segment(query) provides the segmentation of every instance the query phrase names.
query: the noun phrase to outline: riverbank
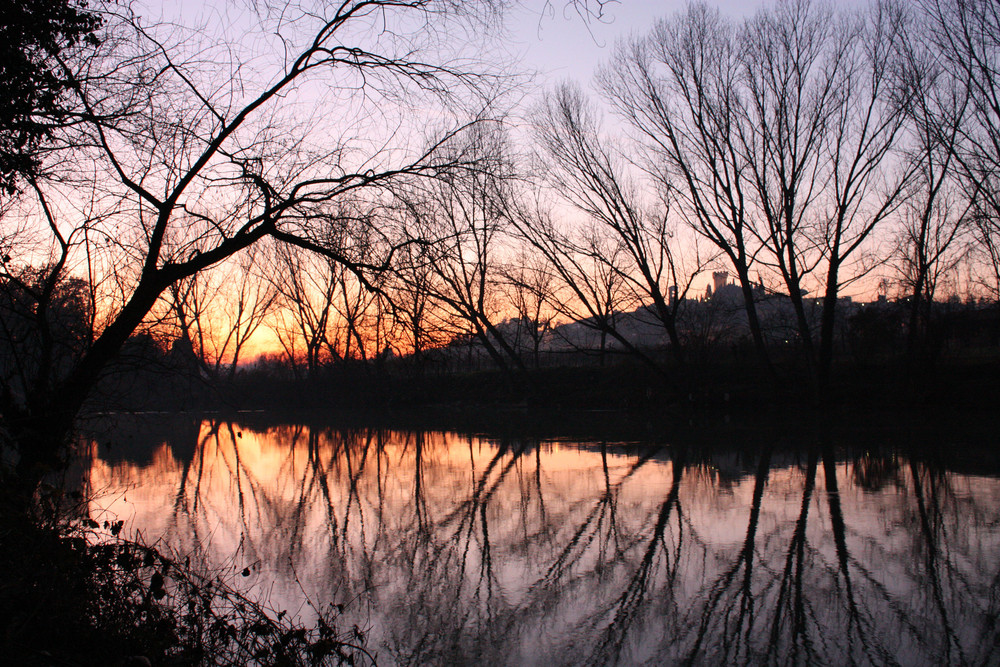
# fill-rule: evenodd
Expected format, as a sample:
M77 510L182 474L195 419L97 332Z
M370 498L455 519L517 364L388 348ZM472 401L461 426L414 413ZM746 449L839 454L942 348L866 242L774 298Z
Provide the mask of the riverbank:
M0 491L0 627L6 664L28 667L59 665L86 667L170 665L266 665L373 664L373 660L350 630L345 634L337 628L336 610L324 609L314 624L302 625L297 618L241 592L236 585L249 571L216 571L193 565L191 554L172 556L163 545L150 546L138 541L142 536L125 539L122 520L97 522L80 510L47 519L10 510L7 494ZM81 499L42 497L37 506L52 508L51 501L83 507ZM59 494L59 489L44 492Z
M437 373L402 367L379 368L368 366L326 368L306 378L290 378L249 370L228 381L213 383L199 378L159 378L158 383L146 391L131 391L119 407L125 410L282 410L297 409L392 410L453 408L457 409L602 410L666 413L682 419L698 414L791 414L804 411L903 410L993 410L1000 402L1000 355L951 359L917 371L894 360L860 363L842 363L834 370L828 392L818 397L809 376L794 370L778 370L774 377L754 363L709 363L657 370L627 359L605 366L569 366L526 370L515 374L495 370Z

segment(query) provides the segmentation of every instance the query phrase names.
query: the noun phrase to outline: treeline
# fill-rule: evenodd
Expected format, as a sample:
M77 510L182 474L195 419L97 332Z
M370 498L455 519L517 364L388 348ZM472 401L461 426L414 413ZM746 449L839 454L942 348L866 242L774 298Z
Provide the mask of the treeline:
M804 377L817 397L825 393L835 361L880 349L905 355L911 365L926 365L956 341L955 298L979 311L977 344L995 348L995 307L1000 281L1000 204L998 185L1000 26L995 2L878 2L848 10L805 0L776 2L740 22L700 3L658 22L649 33L620 42L595 76L596 103L571 83L545 93L532 110L528 127L512 130L501 122L479 124L450 139L442 151L476 166L442 178L399 186L390 205L339 208L332 247L351 248L354 257L383 257L379 267L352 264L286 244L256 246L218 267L173 284L161 300L154 330L193 353L205 375L233 377L253 336L277 342L281 369L299 379L360 362L376 367L402 357L418 368L482 368L483 359L510 376L534 367L628 354L668 377L680 368L739 348L778 383ZM892 306L865 310L843 295L845 291L877 293ZM695 280L719 268L728 274L707 297ZM530 151L514 151L512 135L530 131ZM614 123L602 123L601 108L610 109Z
M941 347L938 303L955 297L989 311L1000 293L1000 11L991 0L886 0L848 9L806 0L781 0L740 21L698 3L617 44L595 76L595 99L570 82L543 93L527 111L516 106L524 90L505 65L481 59L503 3L357 2L284 18L268 4L246 14L248 30L258 36L146 23L130 6L101 5L24 48L47 103L28 110L27 139L10 136L3 153L30 157L5 168L0 273L2 408L7 437L23 451L57 449L114 361L144 347L212 382L232 382L262 348L279 350L277 367L301 381L337 368L438 367L485 359L514 385L535 367L627 355L679 395L699 366L739 352L766 381L824 401L861 315L844 294L879 293L900 312L889 340L911 367L926 365ZM709 299L700 277L725 272ZM371 11L395 27L373 32ZM586 15L604 5L571 0ZM407 50L387 34L412 38Z
M465 410L503 421L506 409L523 409L535 414L575 414L582 410L624 410L662 416L783 414L790 404L809 414L817 399L806 390L810 380L803 349L791 339L769 339L768 350L780 375L777 383L764 372L748 335L741 307L704 301L691 304L690 310L717 326L718 337L690 346L684 364L677 364L668 346L641 346L642 358L611 341L601 349L599 335L576 323L568 333L555 329L553 345L536 352L526 338L510 337L524 371L503 371L472 336L421 354L323 362L310 371L279 354L263 355L231 372L226 366L221 374L206 373L204 361L179 339L168 345L148 335L134 336L94 389L86 412L155 411L266 411L298 418L315 410L372 419L391 413L409 414L430 409L443 422L462 418ZM907 351L909 304L905 301L878 301L849 308L850 315L838 323L833 378L822 401L826 406L873 411L921 408L940 410L991 409L1000 389L1000 308L995 303L935 302L923 357L915 360ZM786 302L783 315L787 325L767 331L793 336ZM587 334L574 344L555 345L575 332ZM770 302L761 309L769 322L776 303Z
M513 131L499 124L480 124L447 149L474 159L476 169L399 190L394 206L378 209L375 222L345 211L338 246L376 244L368 229L395 230L386 250L361 254L388 258L379 272L360 274L329 258L317 258L286 246L237 268L237 276L268 275L238 282L240 291L224 298L229 319L207 326L201 294L223 294L209 285L233 280L202 273L170 293L169 307L201 359L237 361L242 334L263 322L280 344L285 365L297 377L358 359L377 366L389 357L434 358L438 366L463 357L479 368L482 356L508 375L585 352L603 361L608 350L626 353L667 375L706 356L708 349L751 346L762 368L780 382L804 372L817 396L825 393L835 359L874 335L855 306L842 298L845 289L889 296L899 328L885 331L880 346L905 351L914 365L931 361L944 344L941 298L994 304L1000 285L997 182L1000 116L995 105L1000 32L996 6L988 2L877 3L845 11L815 1L776 2L741 22L699 3L656 24L648 34L621 42L595 77L600 105L571 83L545 93L530 113L530 151L514 151ZM696 278L718 268L733 275L737 291L722 305L694 290ZM602 124L600 108L610 108L614 122Z

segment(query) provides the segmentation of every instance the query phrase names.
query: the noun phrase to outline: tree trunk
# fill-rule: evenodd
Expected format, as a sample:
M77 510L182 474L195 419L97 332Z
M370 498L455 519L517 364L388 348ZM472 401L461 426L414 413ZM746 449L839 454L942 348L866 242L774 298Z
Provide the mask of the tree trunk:
M829 387L832 363L835 328L836 307L838 296L838 265L832 261L828 272L826 289L823 301L823 309L821 321L820 350L818 365L818 374L820 398L825 401Z

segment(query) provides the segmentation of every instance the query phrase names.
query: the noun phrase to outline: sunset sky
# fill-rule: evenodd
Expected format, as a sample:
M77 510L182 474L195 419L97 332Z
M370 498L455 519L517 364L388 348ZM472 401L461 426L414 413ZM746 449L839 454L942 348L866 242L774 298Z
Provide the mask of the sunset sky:
M627 0L606 3L601 17L583 17L576 6L564 0L534 0L511 8L505 16L506 34L495 40L497 50L471 55L514 72L536 72L534 79L518 92L521 110L529 110L543 91L565 81L574 81L598 98L591 84L596 68L609 59L618 40L646 33L657 18L670 16L683 10L689 4L684 0L649 2ZM136 8L137 13L151 23L174 22L189 27L201 27L210 41L216 34L238 51L256 59L251 67L262 73L280 71L282 54L275 50L281 43L252 30L253 17L246 4L221 0L181 0L175 3L147 0ZM725 0L708 4L719 8L724 15L737 20L751 14L767 3ZM254 336L245 360L261 352L278 352L279 348L275 334L267 327L261 327ZM841 293L862 300L872 299L880 276L868 277L845 286ZM720 262L708 268L694 280L689 296L700 297L711 279L711 270L729 269ZM450 53L460 53L476 40L476 34L455 35L454 43L441 45ZM300 109L308 115L324 108L322 102L310 103L307 94ZM358 136L377 137L377 126L367 127L362 119ZM578 217L579 213L567 206L565 214ZM348 108L341 115L349 121L353 117ZM202 64L214 69L209 55ZM607 125L615 125L614 119L606 114ZM226 71L214 72L212 76L226 76ZM211 49L211 42L202 42Z

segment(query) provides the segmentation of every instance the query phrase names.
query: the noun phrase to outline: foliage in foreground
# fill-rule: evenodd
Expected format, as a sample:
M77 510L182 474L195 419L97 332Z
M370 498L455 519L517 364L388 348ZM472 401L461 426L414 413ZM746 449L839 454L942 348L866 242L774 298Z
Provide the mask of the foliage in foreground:
M301 665L374 664L373 657L355 642L364 638L356 628L347 637L336 630L334 609L320 614L315 627L308 627L240 593L222 577L196 573L186 558L183 563L155 548L120 537L121 522L98 524L94 521L45 523L6 510L0 518L0 627L6 660L22 665Z

